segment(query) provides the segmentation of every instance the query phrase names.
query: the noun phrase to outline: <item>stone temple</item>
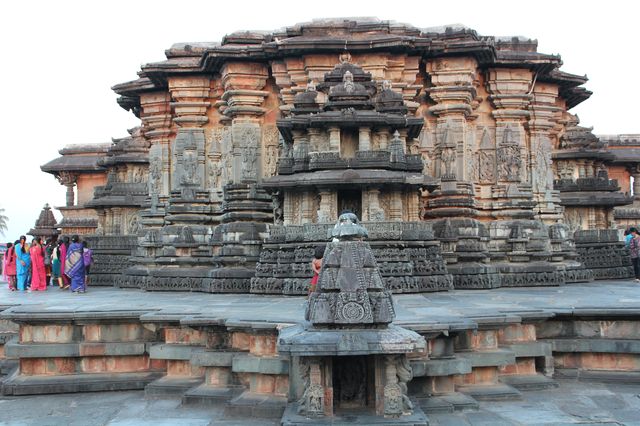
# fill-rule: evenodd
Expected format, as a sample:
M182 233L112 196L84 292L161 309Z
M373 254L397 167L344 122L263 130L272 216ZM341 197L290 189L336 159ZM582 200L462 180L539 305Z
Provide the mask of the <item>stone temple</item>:
M59 224L47 205L30 234L48 237L81 233L95 251L90 285L138 290L102 289L55 305L22 301L0 306L0 371L0 389L4 395L142 389L152 395L178 394L184 404L224 402L226 413L281 419L281 424L429 424L426 413L478 408L478 400L520 398L520 390L555 387L554 377L640 382L640 304L636 287L601 281L632 277L629 255L621 239L622 229L640 222L640 135L595 135L569 110L589 98L585 77L561 71L561 57L537 52L536 40L482 36L463 26L423 29L374 18L316 20L272 32L239 32L225 36L221 43L179 43L167 49L165 61L143 65L137 79L114 86L119 105L140 119L140 125L110 143L63 147L59 157L40 167L67 188ZM314 253L324 247L323 264L315 291L308 296ZM109 299L90 299L102 291Z
M395 293L514 286L545 286L607 278L629 277L631 271L617 231L640 217L633 209L629 186L640 160L627 152L639 138L592 135L568 110L590 97L583 85L587 78L562 72L560 57L537 52L535 39L482 37L469 28L422 29L386 21L346 19L308 22L271 33L240 32L225 36L221 43L182 43L167 49L165 61L143 65L138 79L114 86L120 105L140 118L140 126L109 145L69 146L60 151L62 156L41 167L67 187L67 206L62 207L61 233L85 233L97 252L94 283L147 289L296 295L305 294L312 274L309 264L314 248L323 242L341 210L353 211L369 229L369 240L387 286Z

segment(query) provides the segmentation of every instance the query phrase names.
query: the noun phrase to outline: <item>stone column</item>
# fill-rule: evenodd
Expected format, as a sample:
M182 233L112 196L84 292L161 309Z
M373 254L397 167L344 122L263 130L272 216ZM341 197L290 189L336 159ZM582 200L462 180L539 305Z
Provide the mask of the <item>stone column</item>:
M368 190L368 221L385 221L385 213L380 204L380 190L377 188L373 188Z
M329 148L330 152L340 152L340 138L341 136L339 127L330 127L328 128L329 134Z
M307 133L309 137L309 150L312 152L319 152L325 150L321 146L322 141L320 129L314 128L308 128Z
M389 221L402 221L403 217L403 211L402 198L401 194L399 190L394 190L391 194L390 200L390 204Z
M384 127L376 130L376 134L378 141L378 147L375 147L379 150L383 150L387 149L388 145L389 135L389 128Z
M371 129L368 127L359 127L359 134L358 151L371 151Z
M640 201L640 166L634 166L630 171L630 173L634 180L633 181L633 195L634 199L636 202Z
M333 217L332 212L337 209L333 206L334 200L333 192L329 190L323 189L319 191L320 199L320 204L319 209L317 212L317 223L331 223L338 219Z
M75 200L74 187L76 184L77 179L77 175L73 174L69 172L60 172L56 177L60 183L66 187L66 206L71 207L75 205Z

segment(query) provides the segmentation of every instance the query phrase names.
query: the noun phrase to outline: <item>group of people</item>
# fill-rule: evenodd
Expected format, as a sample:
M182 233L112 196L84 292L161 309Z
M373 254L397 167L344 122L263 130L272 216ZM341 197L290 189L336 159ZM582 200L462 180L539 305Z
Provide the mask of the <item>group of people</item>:
M93 262L93 252L88 247L85 241L81 241L78 235L73 235L70 240L67 236L44 242L40 237L35 237L29 245L25 236L21 236L15 243L7 243L7 247L2 260L2 271L3 279L8 282L10 291L45 291L48 285L52 286L56 285L63 290L69 289L75 293L85 293L90 267Z

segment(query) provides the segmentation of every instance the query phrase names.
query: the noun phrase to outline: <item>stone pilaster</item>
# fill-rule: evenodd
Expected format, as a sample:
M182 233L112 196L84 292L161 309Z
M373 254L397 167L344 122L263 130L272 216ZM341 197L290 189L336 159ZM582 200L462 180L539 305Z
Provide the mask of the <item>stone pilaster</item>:
M468 144L472 141L468 121L475 118L472 114L477 93L475 85L477 62L471 57L460 57L458 58L437 58L427 62L427 69L434 87L429 88L429 95L437 103L428 110L437 117L434 148L435 174L441 181L440 189L432 193L427 201L429 206L428 214L433 217L472 216L477 215L473 198L472 171L469 167L472 152L467 149Z
M531 159L531 180L534 200L537 204L534 208L536 218L543 220L546 224L552 224L561 220L563 210L560 204L559 191L553 189L553 177L551 153L557 134L554 130L557 124L556 118L561 108L556 106L556 100L558 96L558 89L557 85L542 83L536 83L533 89L533 100L529 106L530 116L528 124L530 135ZM593 175L593 169L590 174Z
M74 188L76 184L77 178L75 174L68 172L60 172L56 177L60 183L66 187L66 207L73 207L75 204L75 197Z
M488 70L486 84L487 89L490 94L489 98L496 108L492 113L496 123L497 183L492 189L492 197L497 201L493 203L497 217L510 218L532 218L535 204L532 199L530 172L528 168L530 153L527 147L527 138L525 127L530 116L529 105L533 98L530 92L532 83L533 75L532 71L525 69L492 68ZM539 120L540 126L544 124L544 120Z

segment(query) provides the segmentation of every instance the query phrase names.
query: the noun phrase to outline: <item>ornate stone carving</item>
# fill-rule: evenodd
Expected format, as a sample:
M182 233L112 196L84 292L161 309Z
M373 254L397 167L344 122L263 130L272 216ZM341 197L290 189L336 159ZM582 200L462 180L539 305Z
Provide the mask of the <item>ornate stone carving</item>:
M501 181L514 182L520 182L521 170L523 162L521 157L520 146L514 135L510 125L507 125L504 129L501 143L497 150L498 177Z

